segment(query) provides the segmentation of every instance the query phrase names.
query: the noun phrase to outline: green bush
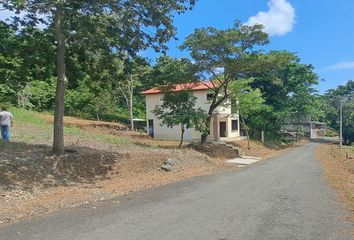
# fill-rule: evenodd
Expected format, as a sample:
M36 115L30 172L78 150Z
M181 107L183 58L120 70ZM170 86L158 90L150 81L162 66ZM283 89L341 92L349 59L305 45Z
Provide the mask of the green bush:
M10 103L14 103L15 97L16 97L16 93L15 90L11 89L8 85L4 84L0 84L0 98L1 104L6 105Z
M36 80L31 82L27 84L23 90L18 94L18 105L23 108L35 110L40 112L43 111L53 110L54 106L55 98L55 80L56 79L52 78L47 81L42 81Z

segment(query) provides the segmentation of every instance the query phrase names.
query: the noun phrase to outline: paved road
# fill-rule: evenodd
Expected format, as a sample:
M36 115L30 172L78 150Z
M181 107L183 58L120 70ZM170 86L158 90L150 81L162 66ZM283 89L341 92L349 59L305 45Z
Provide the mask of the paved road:
M133 194L120 199L119 203L115 200L103 203L95 209L91 206L63 212L34 220L13 225L0 229L0 239L70 239L161 240L200 240L230 240L289 239L294 240L315 239L322 240L333 239L337 240L352 239L350 230L354 226L345 220L349 213L336 202L336 195L323 180L320 164L315 158L313 154L316 144L312 143L305 146L297 148L285 156L275 158L254 164L236 172L196 178L162 187Z

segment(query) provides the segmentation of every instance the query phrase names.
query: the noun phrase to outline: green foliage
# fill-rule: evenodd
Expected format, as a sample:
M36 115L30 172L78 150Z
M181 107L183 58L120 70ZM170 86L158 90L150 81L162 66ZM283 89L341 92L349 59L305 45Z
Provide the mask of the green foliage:
M229 90L230 90L230 96L231 102L237 103L231 106L234 112L239 112L245 117L251 117L252 115L269 107L269 106L265 105L265 99L263 99L260 89L252 89L251 84L255 79L250 78L248 79L241 79L235 82L231 83Z
M339 132L339 124L340 100L343 104L343 139L344 143L350 145L354 140L354 81L350 80L344 85L339 86L335 89L331 89L324 95L323 99L325 102L325 116L326 120L330 127L331 127Z
M289 105L288 100L295 96L295 97L301 93L305 94L309 93L310 94L314 92L312 86L318 83L318 77L314 70L312 65L301 64L299 59L295 54L286 53L286 57L291 61L286 61L278 67L272 70L271 74L264 72L255 75L254 77L255 79L252 84L252 88L259 88L262 92L266 101L266 103L272 105L276 109L282 111Z
M180 125L181 127L181 145L183 141L183 136L185 128L189 128L196 127L196 130L200 131L204 131L203 123L201 120L205 119L205 114L203 110L199 108L195 110L196 97L192 95L192 93L188 91L183 91L175 93L171 92L166 92L162 98L163 104L160 106L156 106L153 112L158 118L162 120L161 125L165 125L172 128L172 127Z
M70 115L74 115L88 118L92 117L92 113L94 110L94 106L93 108L92 102L94 99L94 95L87 86L83 86L79 88L74 90L68 89L65 100L66 110L67 114Z
M173 127L179 125L183 125L187 128L193 127L195 122L195 116L197 111L194 108L196 101L196 97L193 96L191 92L187 91L177 92L179 93L167 92L165 93L162 99L163 103L161 106L156 106L153 112L159 119L163 119L161 124L172 128Z
M233 27L225 30L219 30L212 27L196 29L195 32L188 36L180 48L183 50L188 50L195 63L199 79L207 78L211 76L215 79L213 88L214 96L211 102L204 125L206 130L202 135L202 143L206 142L208 134L210 131L210 123L212 114L215 109L226 102L229 97L229 84L241 77L244 78L251 72L253 72L252 65L257 51L253 50L255 47L264 45L268 43L268 36L262 31L263 27L260 25L249 26L243 25L237 20Z
M269 131L269 126L265 126L264 117L272 112L272 107L265 104L265 100L262 96L260 89L254 89L250 86L254 80L252 77L248 79L241 79L235 82L231 83L229 90L230 94L231 103L233 103L231 107L233 112L238 112L241 118L242 128L246 133L249 138L249 131L257 129L266 130L267 134ZM270 130L274 131L273 129ZM252 128L249 127L252 126Z
M54 104L55 92L55 80L53 77L52 80L47 82L38 80L32 81L25 86L18 95L18 105L21 107L38 111L47 111L53 108Z
M271 68L271 71L265 71L257 73L253 76L254 80L251 84L253 89L260 89L266 105L271 109L264 109L257 113L255 117L250 120L250 124L258 131L265 130L269 137L276 138L283 122L289 119L296 122L296 118L306 115L310 116L314 119L319 119L323 114L320 107L321 103L320 98L316 96L312 85L318 84L318 76L314 71L313 66L300 63L300 58L294 54L286 52L272 52L270 58L279 58L279 62L271 61L277 63L275 68ZM254 118L262 120L263 124L257 124L254 120Z
M15 125L18 121L19 122L36 125L37 127L42 128L46 128L44 129L50 128L50 127L49 123L44 120L43 118L39 117L39 115L38 113L31 110L27 110L15 107L12 107L8 110L10 110L14 117Z
M26 134L18 136L21 140L27 142L38 143L38 141L49 141L52 135L52 124L44 119L39 113L31 110L27 110L20 108L12 107L8 110L10 110L14 117L15 123L15 128L17 124L24 124L27 126L34 125L39 131L30 131ZM110 135L101 133L86 131L76 126L65 126L65 135L70 136L74 141L87 140L95 142L100 142L109 144L126 145L133 144L128 138L121 136Z
M0 84L0 101L3 103L13 103L15 98L16 94L15 90L11 89L8 85L4 84Z
M257 86L258 79L275 79L274 72L279 71L290 63L294 58L293 54L283 51L272 51L268 53L264 53L260 48L269 42L268 35L264 33L262 25L252 25L254 26L243 25L237 20L233 27L225 30L219 30L211 27L198 29L192 34L187 37L181 48L181 49L190 51L191 56L195 62L197 68L197 72L200 79L212 77L214 85L214 97L211 103L205 125L210 128L211 115L216 108L226 103L230 97L230 85L237 81L253 77L256 78L251 87L256 90L251 95L259 100L259 91L263 91L267 84L263 82ZM264 109L262 114L264 116L269 109ZM206 134L202 138L203 144L206 140Z
M208 79L212 78L215 85L214 96L208 114L195 110L194 120L189 119L197 130L207 136L210 129L210 118L213 110L233 99L237 98L240 103L237 110L244 116L247 124L256 132L264 129L267 133L277 135L282 119L289 116L293 119L293 113L309 114L318 120L327 120L331 126L338 130L338 113L335 98L347 90L341 88L322 97L316 95L312 86L319 81L311 65L301 64L297 55L284 51L275 51L265 52L261 49L269 40L261 25L247 26L237 22L230 29L220 30L212 27L198 29L187 38L181 48L189 51L193 60L172 58L167 56L161 56L153 67L147 60L137 57L138 52L151 47L159 51L166 51L166 43L175 33L172 13L181 13L194 6L194 0L125 1L63 1L7 0L3 2L5 8L24 11L28 18L15 18L10 24L0 21L0 101L32 110L54 112L54 103L56 68L56 50L53 17L60 4L64 4L63 34L66 40L66 73L68 80L65 102L65 114L80 117L127 122L129 115L129 97L132 93L133 115L137 117L145 117L145 108L144 97L138 93L152 87ZM346 129L345 134L350 133L352 124L351 103L345 104ZM40 29L35 25L43 20L48 24L46 28ZM45 14L42 20L38 17L37 12ZM326 109L325 115L321 109Z
M186 0L170 1L160 0L156 2L144 1L95 1L90 3L73 1L43 2L29 0L23 1L7 0L2 2L3 7L23 13L26 18L16 16L9 24L0 21L0 84L4 84L1 88L0 100L28 108L40 110L53 111L54 106L52 100L52 80L56 75L56 49L53 23L55 13L63 3L64 9L63 33L66 40L66 74L69 80L65 102L66 114L91 118L110 118L115 115L128 116L128 110L125 106L125 98L122 93L117 90L118 85L126 86L124 77L118 77L116 73L124 70L122 64L117 64L117 60L123 63L125 59L135 57L138 52L149 47L162 52L166 49L165 43L175 34L176 30L173 25L172 13L182 13L194 6L195 0ZM136 116L143 117L145 113L144 99L139 93L144 89L154 86L149 77L143 76L135 87L133 98L136 106L133 111ZM41 22L47 23L47 28L40 29L36 26ZM42 90L48 85L48 102L43 99L47 96Z
M157 59L157 62L152 71L150 76L145 82L145 86L163 86L173 84L189 82L194 82L198 80L195 75L195 65L188 59L183 58L179 59L174 58L166 56L162 56Z

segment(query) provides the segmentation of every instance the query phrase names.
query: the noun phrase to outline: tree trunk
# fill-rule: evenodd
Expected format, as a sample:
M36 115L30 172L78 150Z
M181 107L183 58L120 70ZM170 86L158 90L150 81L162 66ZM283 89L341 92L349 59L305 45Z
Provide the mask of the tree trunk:
M214 91L214 96L208 112L205 124L207 129L207 131L202 133L201 138L201 143L202 145L206 144L209 133L210 135L210 130L212 115L214 110L218 107L225 101L228 99L227 88L227 84L225 85L224 83L225 93L224 91L224 96L218 100L218 99L220 88L220 86L218 90Z
M210 129L211 115L208 115L206 119L205 125L206 123L207 132L203 132L201 136L201 143L202 145L206 144L208 136L210 133Z
M184 124L181 124L181 138L179 146L180 148L182 146L184 138L185 127Z
M248 143L246 144L248 144L247 148L250 149L250 138L248 130L248 126L246 124L242 115L241 114L242 125L244 126L246 133Z
M296 125L296 131L295 138L295 142L298 142L298 138L299 126L300 117L298 116L296 116L296 122L297 120Z
M134 130L133 113L133 79L132 75L128 76L130 77L128 87L129 101L128 101L129 106L128 106L130 121L130 129L133 130Z
M56 10L54 22L57 44L57 83L55 101L54 125L53 140L53 145L52 152L57 155L64 155L64 126L63 122L64 112L64 96L66 84L66 76L65 71L66 73L65 58L65 38L62 32L63 10L63 6L59 4Z

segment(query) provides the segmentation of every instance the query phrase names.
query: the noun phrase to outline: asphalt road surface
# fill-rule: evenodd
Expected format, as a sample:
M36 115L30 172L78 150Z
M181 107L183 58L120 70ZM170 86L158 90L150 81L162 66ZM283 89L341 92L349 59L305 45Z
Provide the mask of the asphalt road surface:
M285 239L298 240L313 239L324 240L331 239L335 240L352 239L351 230L353 225L346 220L350 213L336 200L336 195L324 181L320 162L314 158L315 143L311 143L304 146L296 148L284 156L274 158L251 165L239 171L197 178L172 184L166 186L143 191L96 205L91 205L69 210L28 221L0 228L0 239L47 239L73 239L160 240L232 240Z

